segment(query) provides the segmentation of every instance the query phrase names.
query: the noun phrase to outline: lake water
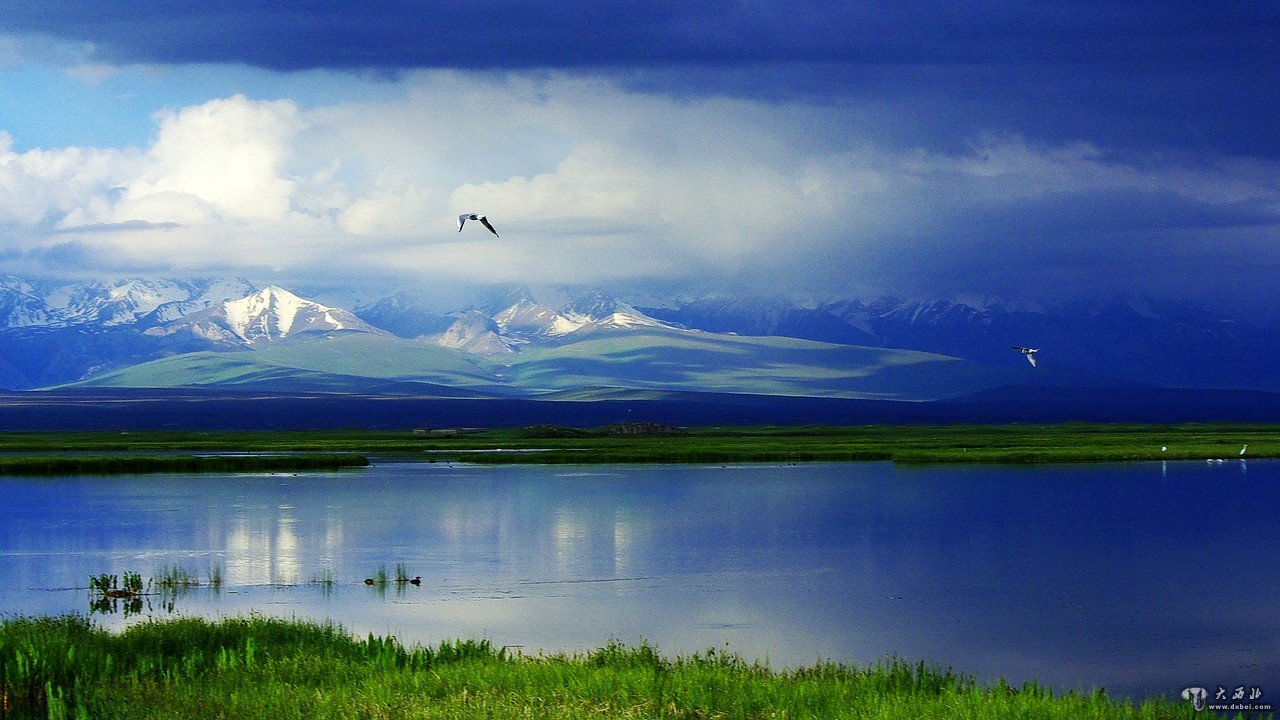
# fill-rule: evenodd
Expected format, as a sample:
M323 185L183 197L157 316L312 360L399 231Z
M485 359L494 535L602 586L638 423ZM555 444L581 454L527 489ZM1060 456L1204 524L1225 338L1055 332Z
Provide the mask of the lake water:
M1210 464L1192 462L1020 467L901 467L885 463L736 466L482 466L388 463L344 473L0 479L0 614L89 613L88 575L137 571L147 578L175 565L203 578L216 565L225 579L220 591L198 588L166 604L156 597L137 614L94 614L107 628L176 612L217 616L250 613L335 620L354 633L392 634L411 644L480 637L530 652L591 649L612 640L650 642L669 655L723 647L780 668L826 659L864 664L892 655L949 666L983 680L1038 681L1060 690L1105 688L1116 697L1174 695L1187 686L1261 686L1269 700L1280 688L1280 461ZM367 587L362 580L402 562L422 586Z

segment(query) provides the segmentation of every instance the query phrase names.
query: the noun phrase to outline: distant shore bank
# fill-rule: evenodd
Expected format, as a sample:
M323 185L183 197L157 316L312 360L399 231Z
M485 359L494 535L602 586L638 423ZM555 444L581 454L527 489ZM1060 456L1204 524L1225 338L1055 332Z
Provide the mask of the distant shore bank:
M300 471L364 467L373 462L461 462L477 464L547 464L809 462L886 461L915 464L1114 462L1175 460L1228 461L1280 457L1280 424L1203 424L1157 425L1067 423L1046 425L779 426L685 428L644 423L623 423L593 429L543 425L512 429L433 428L399 431L164 431L53 433L0 433L0 474L98 474L171 472Z

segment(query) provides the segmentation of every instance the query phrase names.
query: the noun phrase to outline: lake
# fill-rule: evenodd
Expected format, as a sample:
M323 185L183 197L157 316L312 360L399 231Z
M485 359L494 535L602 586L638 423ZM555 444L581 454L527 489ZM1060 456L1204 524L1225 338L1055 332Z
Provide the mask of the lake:
M825 659L865 664L893 655L952 667L986 682L1035 680L1059 690L1104 688L1115 697L1175 695L1185 686L1260 686L1270 699L1280 687L1280 462L1255 460L1050 466L912 467L881 463L726 466L488 466L388 462L340 473L46 478L0 478L0 614L89 613L88 575L134 571L151 578L174 566L205 579L218 567L222 588L196 588L172 598L149 597L139 613L100 612L93 615L106 628L173 613L217 616L250 613L335 620L354 633L391 634L410 644L479 637L526 652L588 650L614 640L651 643L669 655L722 647L782 669ZM393 576L398 563L423 584L364 585L382 567Z

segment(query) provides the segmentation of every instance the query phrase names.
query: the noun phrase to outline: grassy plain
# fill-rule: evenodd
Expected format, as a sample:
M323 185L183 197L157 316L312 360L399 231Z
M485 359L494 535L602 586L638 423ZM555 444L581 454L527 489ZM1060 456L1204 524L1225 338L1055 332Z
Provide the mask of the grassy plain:
M633 424L586 429L543 426L492 430L437 429L430 432L396 431L325 431L0 433L0 472L19 472L23 466L48 466L47 472L90 472L85 455L99 454L100 471L134 472L194 469L181 464L197 462L199 469L292 469L359 464L361 458L488 463L687 463L855 461L875 460L905 463L1017 463L1237 459L1242 446L1248 443L1246 458L1280 457L1280 424L1204 424L1150 425L1066 423L1049 425L787 426L666 428ZM203 452L286 453L278 456L195 456Z
M431 648L405 647L390 638L353 639L334 626L253 617L209 621L191 618L144 622L116 635L77 617L8 619L0 623L0 717L95 718L584 718L993 718L1194 718L1190 703L1159 699L1137 705L1108 698L1103 693L1056 695L1038 687L981 686L948 670L893 660L865 668L828 664L778 672L716 651L670 660L649 647L608 646L583 656L513 656L482 641L453 641Z

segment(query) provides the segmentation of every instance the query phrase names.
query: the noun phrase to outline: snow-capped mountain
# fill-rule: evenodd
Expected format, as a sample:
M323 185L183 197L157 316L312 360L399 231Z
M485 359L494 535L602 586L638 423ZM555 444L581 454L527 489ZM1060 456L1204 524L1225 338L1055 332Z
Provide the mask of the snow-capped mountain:
M596 289L571 299L558 310L540 302L525 288L507 288L463 313L444 332L427 337L440 345L479 355L491 355L518 352L522 346L541 345L574 339L592 332L624 331L642 328L674 328ZM417 311L411 307L405 309L408 314ZM390 306L382 305L384 311Z
M132 278L109 282L35 283L11 276L0 277L0 330L25 327L57 328L79 326L102 328L139 324L148 325L163 323L223 301L245 296L257 289L251 284L241 279L179 280Z
M624 303L618 302L613 307L613 311L599 317L590 318L571 333L575 335L582 335L594 332L620 330L634 330L642 328L656 328L677 329L669 323L665 323L649 316L642 312ZM574 315L573 319L584 319L582 315Z
M35 287L30 283L12 276L1 276L0 281L0 327L11 328L47 325L50 319L47 305Z
M492 317L497 326L506 334L526 338L539 338L560 337L576 330L584 324L570 319L553 310L530 299L520 299L510 306L499 311Z
M248 281L240 278L225 278L209 282L202 287L196 286L196 291L183 299L171 301L158 306L150 313L139 319L140 323L148 325L158 325L174 321L192 313L210 308L224 302L248 296L259 289Z
M618 309L620 302L615 298L598 289L593 289L574 298L562 308L562 312L567 318L584 323L610 316Z
M477 311L470 311L458 318L436 341L438 345L480 355L495 355L516 352L522 341L502 333L502 329L494 320Z
M269 286L242 298L225 301L213 307L189 314L173 322L146 330L145 334L158 336L188 334L219 344L251 346L305 333L324 333L345 331L388 334L363 321L350 312L301 298L277 286Z
M56 327L90 324L103 327L132 324L162 305L189 298L196 289L191 283L165 280L141 279L129 279L110 283L73 283L52 288L42 295L45 317L41 325Z
M675 329L673 325L652 317L639 309L600 290L594 289L576 297L562 307L558 312L564 327L573 327L573 329L559 334L584 333L606 330L631 330L641 328L664 328Z
M800 301L785 297L718 296L646 297L642 306L598 290L555 289L537 297L526 288L500 288L483 302L455 312L421 308L407 295L394 295L359 308L356 314L303 298L277 286L259 288L247 280L127 278L112 281L47 282L0 275L0 388L19 389L56 385L165 356L204 350L257 350L296 338L338 333L391 334L422 345L462 351L451 355L460 367L533 349L556 350L598 333L658 337L691 330L720 335L779 336L847 345L922 351L960 358L988 367L1023 368L1026 364L1010 345L1040 347L1041 369L1068 368L1090 374L1172 387L1280 389L1280 369L1262 359L1280 355L1280 322L1224 315L1190 303L1131 297L1070 304L1005 303L992 300L863 298L833 297Z
M597 290L570 302L559 311L537 301L525 290L514 293L514 302L489 314L475 307L457 318L451 326L435 338L436 344L480 355L492 355L518 352L524 345L541 345L578 338L589 333L634 330L640 328L673 328L668 324L652 318L633 307L608 296ZM493 308L496 303L490 302L487 307Z

